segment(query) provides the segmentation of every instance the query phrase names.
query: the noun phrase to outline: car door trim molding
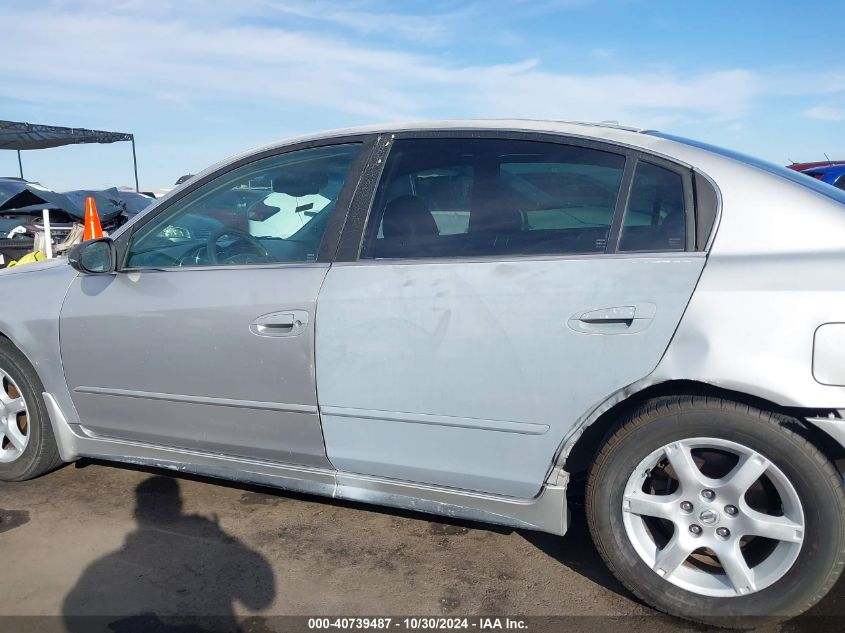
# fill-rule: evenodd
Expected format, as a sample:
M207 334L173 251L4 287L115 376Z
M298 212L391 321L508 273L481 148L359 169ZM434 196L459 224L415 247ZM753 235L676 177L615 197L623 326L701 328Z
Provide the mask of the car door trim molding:
M74 388L74 393L135 398L194 404L201 404L258 410L267 410L294 413L315 414L319 411L317 405L305 405L222 398L151 392L111 388L84 386Z
M124 268L110 274L114 276L122 274L129 276L131 275L182 272L212 271L227 270L251 270L301 268L329 268L330 262L285 262L257 263L226 265L214 265L168 266Z
M319 408L322 415L344 418L352 418L383 421L463 428L486 431L494 431L527 435L543 435L548 432L549 426L545 424L532 423L503 420L497 420L402 412L384 411L356 408L327 406L323 405Z
M420 512L563 535L568 530L569 518L566 494L568 475L561 470L554 481L544 485L538 495L529 500L388 479L315 467L283 464L274 462L102 437L92 437L77 425L70 425L52 395L45 392L44 397L54 428L62 429L63 459L71 460L81 455L108 460L273 487L285 490L398 508Z
M593 260L599 257L603 259L651 259L657 261L680 260L706 258L708 253L701 251L692 252L676 251L631 251L602 254L583 253L563 254L525 255L504 255L499 257L483 256L461 256L429 258L425 257L415 258L395 258L363 259L355 261L335 262L332 267L395 265L452 265L462 263L480 263L493 264L501 262L529 262L575 260Z

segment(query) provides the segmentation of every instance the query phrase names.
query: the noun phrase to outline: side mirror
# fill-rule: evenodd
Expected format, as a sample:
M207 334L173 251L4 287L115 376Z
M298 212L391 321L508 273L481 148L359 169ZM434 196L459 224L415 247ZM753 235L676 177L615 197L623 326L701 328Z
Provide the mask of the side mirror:
M93 239L74 246L68 253L68 259L71 266L82 273L94 275L107 274L115 272L117 256L115 246L111 238Z

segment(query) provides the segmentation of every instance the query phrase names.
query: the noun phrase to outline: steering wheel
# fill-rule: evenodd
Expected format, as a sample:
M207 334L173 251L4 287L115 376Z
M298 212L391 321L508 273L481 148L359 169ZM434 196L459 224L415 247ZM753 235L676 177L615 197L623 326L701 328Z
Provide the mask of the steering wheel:
M236 237L247 242L251 248L255 251L261 262L271 262L273 258L257 238L240 229L229 227L221 227L210 234L207 241L206 249L209 261L213 264L221 264L221 258L217 243L221 237L225 236Z

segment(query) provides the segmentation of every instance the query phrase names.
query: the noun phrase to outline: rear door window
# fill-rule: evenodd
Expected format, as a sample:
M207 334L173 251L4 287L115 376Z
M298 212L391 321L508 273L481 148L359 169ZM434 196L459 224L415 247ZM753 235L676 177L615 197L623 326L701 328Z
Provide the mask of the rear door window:
M397 258L586 253L604 253L625 166L625 155L586 147L534 141L495 139L401 139L396 141L387 163L366 232L362 258Z

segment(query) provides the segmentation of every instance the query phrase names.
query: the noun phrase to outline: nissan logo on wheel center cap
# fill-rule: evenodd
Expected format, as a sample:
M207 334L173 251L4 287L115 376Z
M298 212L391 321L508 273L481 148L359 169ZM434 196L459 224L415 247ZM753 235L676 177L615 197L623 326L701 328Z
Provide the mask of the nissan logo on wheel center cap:
M699 520L702 524L709 525L715 525L719 520L719 515L714 509L706 508L700 512L699 516Z

